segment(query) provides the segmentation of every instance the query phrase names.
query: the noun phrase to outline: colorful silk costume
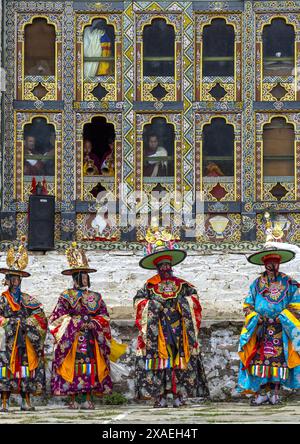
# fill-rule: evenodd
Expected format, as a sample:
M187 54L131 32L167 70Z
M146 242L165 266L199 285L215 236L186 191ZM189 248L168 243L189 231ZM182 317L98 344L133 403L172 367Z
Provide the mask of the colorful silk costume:
M45 389L45 379L44 356L43 348L47 330L47 320L39 302L34 298L25 293L21 292L17 295L14 295L7 290L0 296L0 333L2 345L0 352L0 391L16 393L23 392L41 394Z
M147 281L143 289L139 290L134 299L136 311L136 325L139 330L136 353L136 390L138 398L155 398L164 394L165 390L189 397L204 396L208 395L204 372L201 360L198 334L201 321L201 307L196 289L189 283L176 277L163 282L158 274Z
M55 339L54 356L52 367L51 390L54 395L74 395L80 393L95 394L110 393L112 386L110 374L110 363L109 358L111 346L111 334L109 317L106 306L100 294L85 288L75 288L74 282L74 288L66 290L60 296L57 304L49 320L49 328ZM65 251L70 267L61 273L73 277L81 273L87 274L97 271L89 267L87 258L84 251L78 248L75 242Z
M11 246L8 251L6 261L8 268L0 268L0 273L4 273L6 282L10 286L0 297L0 392L3 393L41 394L45 389L44 343L47 330L47 320L41 305L35 298L21 291L20 285L22 277L29 277L30 275L25 269L28 264L28 254L25 245L26 238L22 237L19 247ZM19 278L19 284L13 287L11 282L12 278ZM8 411L5 407L3 411ZM34 409L30 406L30 410Z
M300 302L299 283L283 273L279 272L276 280L268 281L266 273L262 273L252 284L248 295L244 303L244 311L246 316L244 328L241 333L239 347L239 354L241 361L238 382L238 391L258 392L260 387L268 383L279 383L286 387L293 388L300 388ZM263 317L263 323L259 324L259 316ZM278 321L274 320L278 316Z
M109 359L111 336L108 311L101 295L95 292L70 289L62 293L54 310L49 320L50 331L55 337L55 347L52 371L51 390L54 395L62 395L91 392L97 394L110 393L112 386L110 375L110 363ZM95 325L93 330L84 329L83 324L91 321Z

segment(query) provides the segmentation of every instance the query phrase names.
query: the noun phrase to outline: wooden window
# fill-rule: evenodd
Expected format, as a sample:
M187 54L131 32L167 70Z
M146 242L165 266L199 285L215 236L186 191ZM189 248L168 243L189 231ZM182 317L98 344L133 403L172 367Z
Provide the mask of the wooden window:
M228 25L224 19L217 18L212 20L211 24L204 27L203 32L203 76L234 76L234 39L235 39L233 26Z
M203 177L234 176L234 127L231 125L226 123L226 120L222 118L217 117L212 119L211 123L204 126L203 131Z
M175 137L173 125L167 123L165 118L159 118L161 117L153 119L151 124L145 125L143 136L143 176L153 182L165 182L165 177L174 177L174 143Z
M264 126L263 135L263 169L264 177L272 177L289 176L293 181L294 175L295 160L294 151L294 128L292 124L287 123L285 118L272 118L272 121Z
M175 34L173 26L167 24L164 19L154 19L151 24L145 26L143 34L143 72L144 76L174 76L175 68L174 69L175 51Z
M48 124L46 119L41 117L33 119L32 123L24 125L24 175L32 177L45 176L51 177L55 176L55 160L56 144L55 142L56 138L55 129L52 124Z
M294 68L294 48L295 34L293 26L286 23L284 19L278 18L272 20L271 24L264 27L263 32L263 77L270 76L291 76Z
M55 76L55 42L56 38L55 27L47 23L47 20L43 18L35 18L31 24L26 25L25 29L24 46L25 51L24 72L25 76Z

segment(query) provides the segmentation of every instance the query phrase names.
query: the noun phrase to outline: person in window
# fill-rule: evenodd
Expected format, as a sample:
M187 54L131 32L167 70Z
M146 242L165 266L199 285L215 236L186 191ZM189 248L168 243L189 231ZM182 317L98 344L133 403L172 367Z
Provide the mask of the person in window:
M163 160L163 158L169 156L167 151L163 146L159 146L159 142L158 137L155 133L151 133L148 137L148 143L144 152L144 176L149 177L156 177L167 176L167 170L168 164L167 160Z
M103 157L103 159L101 167L101 174L107 176L113 176L114 174L114 139L110 138L108 140L108 149L105 153Z
M26 135L24 142L24 175L36 176L45 174L45 163L41 159L41 154L39 150L37 150L35 137L32 135Z
M49 144L48 145L45 149L43 155L45 159L44 162L45 175L50 176L54 176L55 172L55 142L56 136L54 131L53 130L50 134Z
M47 60L39 60L36 64L29 69L28 74L34 76L49 76L53 74L51 71L51 69Z
M209 162L206 167L206 172L205 176L208 177L219 177L224 176L224 174L219 166L214 162Z
M23 237L17 251L12 246L8 251L6 260L8 268L1 268L0 273L5 273L5 282L9 288L0 296L0 376L1 412L8 412L10 395L14 393L21 395L21 410L28 411L36 410L30 400L31 394L40 395L45 391L45 375L44 346L47 330L47 320L41 304L37 299L28 294L21 291L21 284L22 278L31 276L25 269L28 263L28 254L24 244L25 240Z
M36 143L35 137L32 135L27 135L26 137L25 135L24 146L24 151L25 155L31 155L36 154L35 141Z
M83 145L83 153L84 157L83 166L84 175L87 176L100 175L101 167L101 163L98 156L92 152L93 147L92 143L89 139L85 139Z

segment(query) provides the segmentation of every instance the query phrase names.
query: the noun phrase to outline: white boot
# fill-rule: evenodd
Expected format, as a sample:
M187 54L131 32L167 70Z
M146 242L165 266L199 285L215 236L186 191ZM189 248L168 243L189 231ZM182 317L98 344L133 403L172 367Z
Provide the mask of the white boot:
M5 406L3 402L1 402L0 413L7 413L8 411L8 404L7 402Z
M173 403L173 407L176 408L178 408L182 406L183 404L178 396L174 401Z
M160 397L162 398L156 400L153 407L156 408L163 408L168 407L167 401L164 397Z
M23 411L35 411L35 407L30 404L26 401L27 400L22 398L20 410Z
M272 391L268 393L268 396L270 404L274 405L281 404L281 400L278 394L273 391Z
M253 398L251 398L250 403L251 406L258 406L269 402L269 398L267 394L265 395L259 394Z

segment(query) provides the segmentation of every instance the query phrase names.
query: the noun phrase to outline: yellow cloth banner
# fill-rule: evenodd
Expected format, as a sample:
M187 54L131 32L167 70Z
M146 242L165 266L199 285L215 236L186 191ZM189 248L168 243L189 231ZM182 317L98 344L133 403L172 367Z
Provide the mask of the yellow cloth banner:
M116 362L126 351L128 346L127 344L119 343L115 340L112 337L111 341L110 358L111 361Z

